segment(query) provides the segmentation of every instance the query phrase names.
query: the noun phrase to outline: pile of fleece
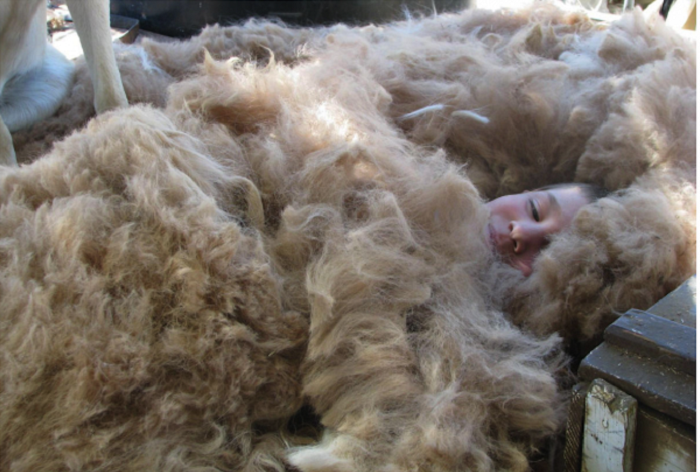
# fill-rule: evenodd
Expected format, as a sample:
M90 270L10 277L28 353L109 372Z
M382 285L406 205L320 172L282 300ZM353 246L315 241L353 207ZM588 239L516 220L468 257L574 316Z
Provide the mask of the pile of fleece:
M606 323L629 308L646 308L691 275L695 267L695 47L654 19L647 23L637 11L606 27L545 4L521 12L468 11L378 26L295 29L259 21L207 30L182 43L145 42L117 51L130 108L90 118L91 87L84 67L79 68L70 94L55 116L13 137L22 167L0 171L0 470L151 470L456 471L527 470L537 449L562 426L564 354L597 338ZM614 193L582 209L570 229L551 242L527 279L494 257L484 241L485 199L561 181L596 182Z

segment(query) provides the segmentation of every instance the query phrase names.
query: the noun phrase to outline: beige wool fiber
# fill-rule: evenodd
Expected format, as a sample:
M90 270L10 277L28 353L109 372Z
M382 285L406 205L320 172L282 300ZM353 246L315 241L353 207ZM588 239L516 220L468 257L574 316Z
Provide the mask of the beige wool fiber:
M195 471L525 471L563 425L569 357L579 357L599 341L604 327L629 308L647 308L696 272L696 45L637 10L606 27L543 2L521 11L468 11L362 27L294 28L257 19L233 26L211 26L192 39L166 43L150 40L115 51L131 107L95 117L86 65L79 64L71 91L54 117L13 135L20 168L0 168L0 471ZM527 279L492 255L483 236L489 198L568 181L595 183L612 193L580 210L570 229L554 238Z

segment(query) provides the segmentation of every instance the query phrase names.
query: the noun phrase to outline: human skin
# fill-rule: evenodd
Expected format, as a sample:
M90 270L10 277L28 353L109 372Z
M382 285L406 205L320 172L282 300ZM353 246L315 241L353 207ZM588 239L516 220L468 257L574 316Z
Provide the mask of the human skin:
M485 204L490 212L489 221L484 231L486 239L508 264L519 270L527 277L532 273L534 261L542 249L546 247L553 235L567 229L579 210L590 201L580 187L572 186L545 190L539 190L500 197Z

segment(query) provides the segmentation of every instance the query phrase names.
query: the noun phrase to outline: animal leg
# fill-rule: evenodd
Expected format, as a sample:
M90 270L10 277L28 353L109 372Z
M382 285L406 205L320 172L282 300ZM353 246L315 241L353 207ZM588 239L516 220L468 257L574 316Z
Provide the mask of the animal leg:
M17 166L17 162L11 135L7 127L2 119L0 119L0 165L8 165Z
M67 0L67 4L76 27L89 69L95 92L94 102L97 113L120 107L126 107L128 103L116 62L111 39L109 12L109 1L105 0L92 1L84 0Z

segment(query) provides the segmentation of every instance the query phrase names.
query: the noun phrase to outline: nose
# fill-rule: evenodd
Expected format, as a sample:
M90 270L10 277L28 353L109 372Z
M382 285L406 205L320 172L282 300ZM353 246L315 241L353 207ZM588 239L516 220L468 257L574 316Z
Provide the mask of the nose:
M513 249L515 254L521 254L529 250L532 251L536 251L540 249L546 236L542 230L535 225L523 224L513 220L509 225L510 237L513 244Z

